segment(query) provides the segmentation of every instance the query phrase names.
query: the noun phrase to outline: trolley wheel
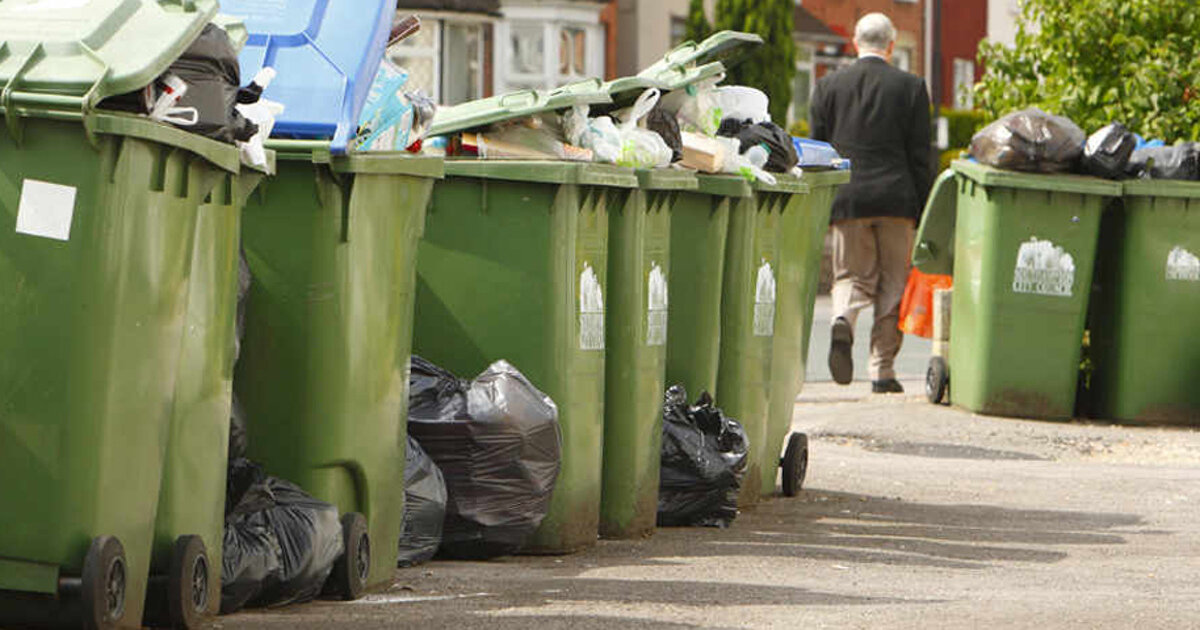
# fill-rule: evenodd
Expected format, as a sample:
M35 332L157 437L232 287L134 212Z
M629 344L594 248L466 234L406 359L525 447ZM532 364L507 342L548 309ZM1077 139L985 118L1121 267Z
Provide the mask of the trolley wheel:
M806 476L808 461L808 440L806 435L802 433L791 433L781 462L782 474L782 488L784 496L795 497L801 489Z
M81 583L82 625L86 630L107 630L116 628L122 619L126 608L127 564L122 544L115 536L100 536L93 539L84 560Z
M204 544L201 538L195 535L185 535L178 538L174 545L168 579L168 591L167 596L171 627L180 630L191 630L199 628L208 614L212 595L210 588L210 565Z
M948 366L944 358L940 356L934 356L930 358L926 376L925 389L926 396L928 401L933 404L938 404L942 402L945 397L949 381L949 373Z
M341 519L345 552L335 564L330 578L335 593L345 600L354 600L360 598L366 588L371 564L370 543L366 519L360 512L346 513Z

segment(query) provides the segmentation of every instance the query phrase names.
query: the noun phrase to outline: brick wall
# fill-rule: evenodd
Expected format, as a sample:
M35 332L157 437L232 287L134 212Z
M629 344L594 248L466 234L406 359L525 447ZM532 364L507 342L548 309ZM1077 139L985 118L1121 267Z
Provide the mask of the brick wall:
M897 46L911 50L911 71L921 76L925 75L924 60L925 55L924 38L924 14L925 0L914 2L908 2L897 0L803 0L802 6L835 30L848 38L852 38L855 23L865 14L878 11L887 14L892 20L898 32ZM955 0L945 4L952 4L960 0Z

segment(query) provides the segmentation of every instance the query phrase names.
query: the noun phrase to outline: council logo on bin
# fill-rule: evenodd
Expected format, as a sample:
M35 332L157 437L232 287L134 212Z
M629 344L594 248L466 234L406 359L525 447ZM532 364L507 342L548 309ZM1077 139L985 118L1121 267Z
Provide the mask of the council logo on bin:
M646 345L651 346L660 346L665 345L667 336L668 308L668 288L666 275L658 263L651 261L651 269L647 278L647 322Z
M1176 246L1170 252L1167 258L1166 269L1166 280L1173 281L1200 282L1200 258L1181 246Z
M580 348L584 350L603 350L605 346L604 317L604 309L602 289L597 276L589 262L584 262L584 270L580 273L579 288L579 340Z
M1075 264L1072 256L1061 247L1054 245L1050 240L1040 240L1035 236L1028 241L1021 244L1018 252L1012 288L1015 293L1032 294L1059 297L1072 297L1075 278Z
M773 336L776 293L776 282L771 264L764 257L757 273L753 330L754 336Z

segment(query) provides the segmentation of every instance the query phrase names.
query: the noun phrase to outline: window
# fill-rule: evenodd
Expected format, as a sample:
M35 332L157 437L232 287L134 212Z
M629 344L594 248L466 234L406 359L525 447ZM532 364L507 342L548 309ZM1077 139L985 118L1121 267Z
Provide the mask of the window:
M586 78L586 33L582 28L564 27L559 32L560 39L559 54L559 78L567 82L580 79Z
M535 88L544 88L545 54L544 29L541 24L513 22L509 27L508 58L508 82L512 88L530 87Z
M687 29L686 18L672 15L670 19L670 46L672 49L687 39Z
M550 89L564 84L602 75L604 70L604 40L602 27L598 23L594 24L567 19L535 22L536 11L531 11L520 19L512 19L498 25L498 37L504 44L499 61L496 87L497 93L522 89Z
M484 90L483 64L486 53L484 42L484 29L491 27L481 22L425 19L420 31L388 49L387 56L395 65L408 71L409 79L405 87L409 90L420 90L440 104L451 105L482 98Z
M907 72L911 72L912 59L913 53L912 49L896 47L894 51L892 63L896 67Z
M975 81L975 65L973 61L968 59L956 58L953 62L953 100L955 109L973 109L973 88Z

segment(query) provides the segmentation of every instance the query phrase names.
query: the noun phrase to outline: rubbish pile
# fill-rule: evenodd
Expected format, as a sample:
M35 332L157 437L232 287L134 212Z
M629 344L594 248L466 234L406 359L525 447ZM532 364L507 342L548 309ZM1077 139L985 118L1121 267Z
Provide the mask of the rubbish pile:
M442 472L412 436L408 436L404 480L404 514L399 546L398 566L404 567L423 563L433 558L441 544L447 501L447 489Z
M416 355L411 362L408 432L442 473L446 488L445 515L438 554L449 558L478 559L514 554L521 549L545 517L560 468L561 438L557 405L506 361L496 361L470 383ZM405 533L412 540L423 536L434 537L433 528L419 532L415 526L428 520L405 516L415 527Z
M662 449L658 506L658 526L693 526L728 527L736 517L738 496L747 463L749 445L747 435L739 422L724 415L707 392L702 393L694 405L688 405L686 391L680 384L667 389L663 408Z
M1071 120L1047 113L1035 107L1008 114L984 128L973 137L969 151L970 156L981 163L1003 169L1040 173L1076 173L1112 179L1158 179L1200 181L1200 145L1194 142L1183 142L1169 147L1161 140L1146 140L1130 131L1121 122L1114 122L1098 130L1089 136Z

